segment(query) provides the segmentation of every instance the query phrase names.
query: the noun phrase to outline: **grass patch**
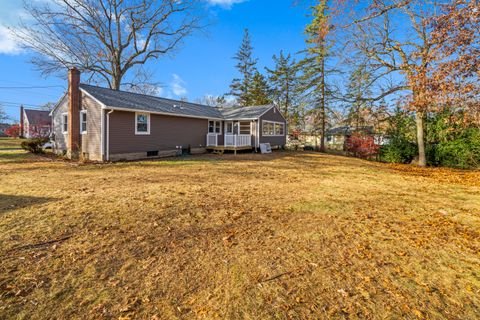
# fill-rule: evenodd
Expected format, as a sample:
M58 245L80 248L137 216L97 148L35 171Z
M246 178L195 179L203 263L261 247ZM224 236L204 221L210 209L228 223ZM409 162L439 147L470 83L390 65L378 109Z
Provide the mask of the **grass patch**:
M422 171L406 166L390 166L355 159L312 153L285 153L269 155L206 156L128 163L79 165L37 157L34 162L19 158L4 159L0 153L0 301L0 318L106 318L211 319L418 318L474 319L480 312L480 237L479 233L480 201L480 172L449 170ZM26 245L44 243L57 239L65 240L23 249Z

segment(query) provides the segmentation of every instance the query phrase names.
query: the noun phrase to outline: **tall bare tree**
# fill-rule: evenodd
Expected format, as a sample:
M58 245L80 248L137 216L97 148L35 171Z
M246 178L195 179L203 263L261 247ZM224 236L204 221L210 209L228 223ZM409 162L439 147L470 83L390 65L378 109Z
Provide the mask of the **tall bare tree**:
M195 30L202 27L202 5L200 0L68 0L33 1L25 0L24 6L31 18L27 19L12 31L25 47L37 53L32 61L43 74L53 74L61 72L67 67L76 67L89 75L92 81L107 83L110 88L118 90L121 86L126 75L130 70L141 67L151 60L157 59L173 52L185 38Z
M436 62L438 50L443 46L442 41L432 38L432 31L431 22L441 9L441 5L434 1L412 0L370 0L366 6L368 13L355 21L357 38L353 43L370 60L370 66L378 72L374 79L388 83L381 94L372 100L379 100L394 94L400 94L407 97L406 103L416 116L417 140L419 152L418 165L426 166L425 139L425 120L426 114L434 109L434 103L428 93L430 71L432 66ZM392 75L393 82L385 80L387 75Z

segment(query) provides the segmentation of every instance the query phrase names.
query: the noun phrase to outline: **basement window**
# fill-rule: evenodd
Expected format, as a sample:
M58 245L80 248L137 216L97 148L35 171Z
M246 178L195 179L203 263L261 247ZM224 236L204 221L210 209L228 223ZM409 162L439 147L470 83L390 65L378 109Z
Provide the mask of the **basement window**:
M159 151L148 151L147 153L147 157L157 157L159 155Z

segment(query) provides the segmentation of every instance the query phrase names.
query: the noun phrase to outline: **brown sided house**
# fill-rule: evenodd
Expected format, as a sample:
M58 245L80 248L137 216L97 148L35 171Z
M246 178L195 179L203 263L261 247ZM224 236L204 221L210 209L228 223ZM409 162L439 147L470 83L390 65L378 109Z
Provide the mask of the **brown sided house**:
M102 161L128 160L177 155L183 152L200 153L215 149L227 150L256 149L263 143L269 143L273 146L283 147L286 143L286 120L274 105L238 108L216 108L204 105L109 89L80 83L80 72L72 68L69 72L69 89L51 112L53 132L54 151L59 154L64 154L71 158L80 157L91 160Z
M22 106L20 109L20 126L21 136L26 138L30 138L49 137L51 130L51 119L49 115L49 111L36 110L28 109L24 109Z

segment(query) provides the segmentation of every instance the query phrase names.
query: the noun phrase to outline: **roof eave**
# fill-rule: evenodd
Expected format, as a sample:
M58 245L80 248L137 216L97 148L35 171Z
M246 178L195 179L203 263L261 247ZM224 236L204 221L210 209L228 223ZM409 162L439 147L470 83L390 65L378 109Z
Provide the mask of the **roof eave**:
M161 115L177 117L192 118L210 120L225 120L222 118L213 117L201 116L187 115L183 114L173 113L154 111L143 109L135 109L119 107L109 106L103 105L101 109L110 110L124 111L131 112L143 112L151 114L157 114Z

